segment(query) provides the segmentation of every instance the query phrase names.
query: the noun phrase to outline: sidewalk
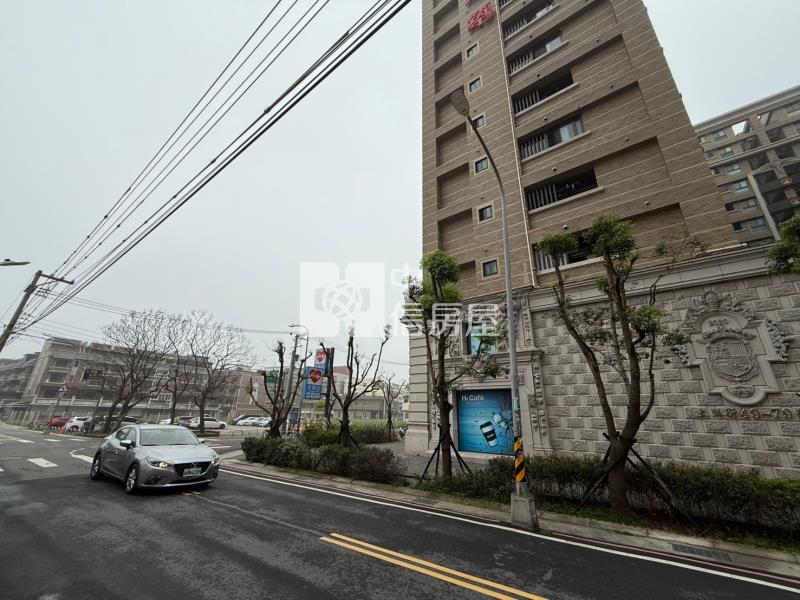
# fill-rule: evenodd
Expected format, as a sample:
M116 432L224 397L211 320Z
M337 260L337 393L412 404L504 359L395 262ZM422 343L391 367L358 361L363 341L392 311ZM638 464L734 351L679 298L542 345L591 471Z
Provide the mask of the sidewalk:
M793 585L800 587L800 556L787 553L714 540L587 519L559 513L539 511L541 531L563 539L573 538L573 541L613 546L621 552L625 552L626 548L642 550L668 559L713 562L725 568L749 569L794 578ZM413 505L423 510L444 511L465 517L494 521L502 524L511 525L509 511L489 507L488 503L481 505L467 503L461 499L439 497L419 489L394 487L321 474L288 470L248 462L232 452L222 456L222 467L257 475L277 477L337 491L349 491L387 501L394 501Z

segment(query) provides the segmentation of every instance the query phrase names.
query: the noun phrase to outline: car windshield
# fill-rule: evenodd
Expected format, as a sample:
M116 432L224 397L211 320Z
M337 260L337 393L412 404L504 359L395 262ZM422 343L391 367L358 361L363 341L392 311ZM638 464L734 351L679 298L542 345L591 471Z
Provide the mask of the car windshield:
M140 430L141 446L191 445L196 445L200 443L194 434L190 431L186 429L158 428L149 428Z

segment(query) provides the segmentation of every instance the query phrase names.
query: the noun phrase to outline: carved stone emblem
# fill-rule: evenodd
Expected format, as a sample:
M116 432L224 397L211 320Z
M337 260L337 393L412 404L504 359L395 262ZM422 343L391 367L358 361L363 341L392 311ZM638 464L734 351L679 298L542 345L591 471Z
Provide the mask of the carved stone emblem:
M703 334L703 343L705 343L711 368L723 378L732 381L750 380L759 372L759 367L752 350L749 340L755 336L744 332L721 327Z
M754 311L732 295L709 292L702 298L694 298L688 308L683 330L692 337L690 343L672 349L687 367L699 367L708 393L719 394L732 403L747 406L755 405L763 401L767 393L780 392L780 386L773 372L772 362L784 362L786 355L786 339L775 334L775 325L767 321L758 319Z

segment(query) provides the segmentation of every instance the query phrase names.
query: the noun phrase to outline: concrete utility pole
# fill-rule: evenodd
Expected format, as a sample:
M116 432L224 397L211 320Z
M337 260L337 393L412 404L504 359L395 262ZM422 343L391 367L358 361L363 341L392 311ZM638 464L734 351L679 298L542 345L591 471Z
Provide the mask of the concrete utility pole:
M11 335L18 320L22 314L27 303L35 290L40 278L44 278L72 285L74 282L44 274L40 269L35 274L30 284L25 289L24 295L15 311L0 337L0 350L1 352Z
M291 399L290 409L286 425L286 430L288 433L291 423L291 410L293 409L294 399L291 395L293 386L292 384L295 365L297 358L297 348L299 340L299 336L294 333L294 343L291 355L289 371L285 392L285 397Z
M461 88L451 94L450 100L455 109L464 117L471 127L484 151L496 178L500 193L505 285L505 293L507 316L507 341L509 353L512 404L515 465L514 463L515 490L511 497L511 514L512 522L530 529L538 529L538 516L533 498L530 493L527 484L524 453L522 440L516 341L516 328L513 301L506 196L501 178L492 155L470 115L470 104Z

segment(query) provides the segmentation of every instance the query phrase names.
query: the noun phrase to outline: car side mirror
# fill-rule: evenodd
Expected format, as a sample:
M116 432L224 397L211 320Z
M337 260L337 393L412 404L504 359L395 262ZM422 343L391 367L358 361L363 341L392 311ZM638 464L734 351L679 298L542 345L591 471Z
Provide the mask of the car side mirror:
M130 449L135 446L134 442L131 440L122 440L119 442L122 447L126 449Z
M205 439L201 439L199 440L201 444L206 444L207 442L207 440Z

